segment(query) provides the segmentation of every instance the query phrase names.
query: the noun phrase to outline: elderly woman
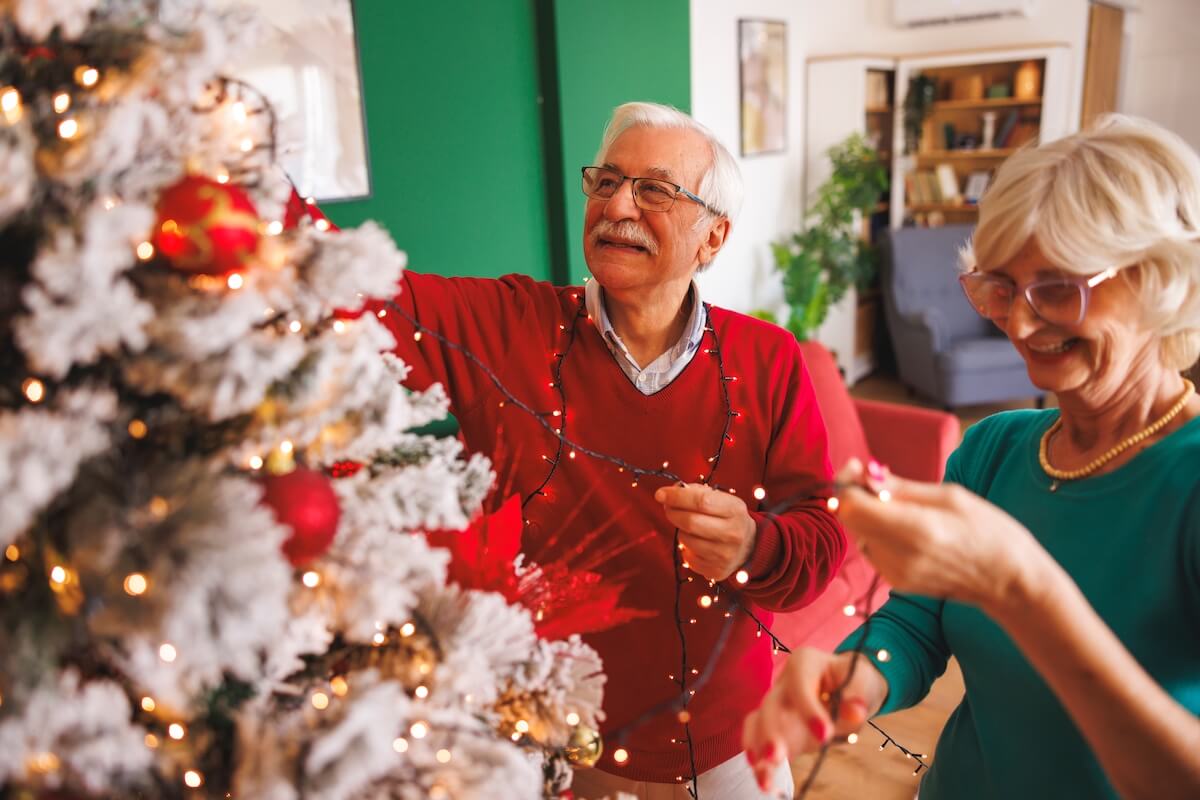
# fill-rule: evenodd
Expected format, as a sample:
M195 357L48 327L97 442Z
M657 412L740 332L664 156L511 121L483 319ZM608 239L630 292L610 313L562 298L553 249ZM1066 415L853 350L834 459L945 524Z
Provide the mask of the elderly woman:
M1110 116L1086 132L1017 154L1005 163L981 205L979 225L964 255L963 288L974 307L1004 331L1022 356L1034 384L1056 394L1061 409L1006 411L971 427L949 464L945 486L910 483L853 463L842 475L857 486L841 493L840 515L862 550L897 592L835 655L810 650L794 653L783 676L745 727L746 749L759 768L852 732L869 717L919 703L953 655L964 672L965 698L946 723L919 798L1200 798L1200 421L1200 400L1180 373L1200 356L1200 160L1179 138L1147 122ZM856 647L863 652L842 694L837 720L831 719L829 693L845 682Z

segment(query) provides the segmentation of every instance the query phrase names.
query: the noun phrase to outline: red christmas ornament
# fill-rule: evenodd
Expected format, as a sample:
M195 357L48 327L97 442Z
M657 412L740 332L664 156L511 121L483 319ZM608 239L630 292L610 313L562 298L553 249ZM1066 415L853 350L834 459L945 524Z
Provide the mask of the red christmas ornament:
M324 554L332 543L336 535L341 510L329 478L319 472L299 467L287 474L266 476L262 481L264 488L263 502L272 509L279 522L291 528L292 534L283 545L283 552L294 567L302 567Z
M190 175L163 191L158 200L156 227L153 243L158 251L168 259L173 267L183 272L222 276L242 268L256 251L260 234L260 219L250 199L240 188L201 176Z

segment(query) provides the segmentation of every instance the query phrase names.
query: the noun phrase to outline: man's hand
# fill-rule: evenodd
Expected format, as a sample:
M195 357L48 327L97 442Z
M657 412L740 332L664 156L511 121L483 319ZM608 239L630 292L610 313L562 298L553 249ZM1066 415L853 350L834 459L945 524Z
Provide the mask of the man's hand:
M688 563L690 569L711 580L720 581L730 576L747 561L753 549L756 536L756 524L751 517L743 500L734 495L715 490L701 483L659 488L654 498L663 505L668 520L680 529L680 541L683 546L683 560Z

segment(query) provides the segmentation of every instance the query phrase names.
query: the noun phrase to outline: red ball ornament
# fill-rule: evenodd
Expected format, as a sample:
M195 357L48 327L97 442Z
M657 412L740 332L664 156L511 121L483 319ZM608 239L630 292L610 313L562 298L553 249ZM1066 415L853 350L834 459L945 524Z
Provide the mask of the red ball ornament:
M173 267L183 272L222 276L242 268L257 250L260 233L260 219L250 199L239 187L221 183L202 176L189 175L161 193L156 210L156 226L153 243L158 251L167 258Z
M324 554L332 543L336 535L341 510L329 478L319 472L299 467L287 474L266 476L262 481L264 489L263 502L272 509L278 521L292 529L292 535L283 543L282 550L293 566L302 567Z

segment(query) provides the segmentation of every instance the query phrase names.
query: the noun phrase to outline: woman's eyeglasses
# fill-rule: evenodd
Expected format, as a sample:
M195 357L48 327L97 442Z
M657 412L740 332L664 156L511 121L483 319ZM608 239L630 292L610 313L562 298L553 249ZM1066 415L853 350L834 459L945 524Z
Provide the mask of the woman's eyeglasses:
M1080 323L1085 316L1092 288L1118 274L1118 268L1110 268L1096 275L1088 277L1067 274L1032 281L1019 287L1008 277L987 272L973 271L959 276L959 281L970 303L981 316L993 321L1007 317L1018 292L1022 293L1029 306L1038 317L1051 324L1072 325Z

